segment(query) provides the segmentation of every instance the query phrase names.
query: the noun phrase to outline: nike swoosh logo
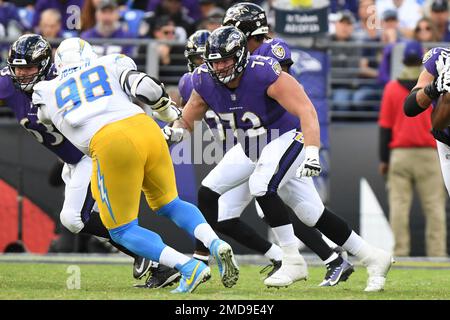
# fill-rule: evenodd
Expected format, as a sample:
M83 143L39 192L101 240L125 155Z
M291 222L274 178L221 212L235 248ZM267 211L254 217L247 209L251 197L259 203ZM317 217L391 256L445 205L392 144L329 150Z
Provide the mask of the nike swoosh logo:
M192 283L195 277L196 272L199 267L201 262L198 262L194 269L192 274L190 278L187 281L186 279L186 284L189 285Z
M140 266L138 267L140 268L136 268L136 270L139 274L140 273L143 271L145 263L145 259L143 259Z

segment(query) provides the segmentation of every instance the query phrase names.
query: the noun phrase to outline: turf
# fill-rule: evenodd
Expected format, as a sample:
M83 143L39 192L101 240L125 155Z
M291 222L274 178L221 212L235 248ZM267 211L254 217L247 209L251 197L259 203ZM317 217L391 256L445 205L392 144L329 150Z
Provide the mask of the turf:
M158 290L133 288L133 284L144 282L134 280L131 276L131 266L120 265L88 264L79 264L80 272L80 289L68 289L67 282L71 283L69 264L9 263L1 263L0 268L0 299L61 299L65 300L80 299L96 300L125 299L144 299L167 300L183 299L196 300L279 300L364 300L368 299L401 300L424 299L422 300L450 299L450 279L448 267L421 264L413 268L406 266L395 266L391 271L384 291L379 293L365 293L366 272L363 267L358 267L348 281L335 287L321 288L317 287L325 273L324 267L309 267L310 275L308 281L298 282L288 288L277 289L273 288L269 289L264 286L259 273L261 267L252 265L242 265L238 284L229 290L221 285L216 265L212 266L212 278L207 283L200 285L193 294L177 295L169 293L174 286Z

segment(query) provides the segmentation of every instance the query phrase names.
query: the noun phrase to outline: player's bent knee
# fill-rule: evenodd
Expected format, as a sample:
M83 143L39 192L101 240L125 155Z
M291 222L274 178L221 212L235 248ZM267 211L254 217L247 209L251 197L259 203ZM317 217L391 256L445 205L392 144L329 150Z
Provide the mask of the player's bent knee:
M266 195L268 192L268 183L260 176L262 175L252 174L249 179L249 186L250 192L253 197L260 197Z
M320 206L322 207L306 202L302 202L297 205L294 209L294 211L297 217L305 224L310 227L314 227L317 223L323 213L324 206Z
M214 178L210 178L210 174L203 179L201 183L201 187L204 187L209 189L217 193L221 194L225 193L224 192L215 180Z
M69 210L65 210L60 213L60 220L63 226L73 233L78 233L84 228L84 224L81 219L81 216L79 212Z

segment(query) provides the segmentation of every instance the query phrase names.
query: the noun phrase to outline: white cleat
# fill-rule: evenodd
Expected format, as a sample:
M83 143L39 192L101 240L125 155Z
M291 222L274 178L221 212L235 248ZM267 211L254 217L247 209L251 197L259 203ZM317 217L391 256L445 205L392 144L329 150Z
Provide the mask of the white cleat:
M308 272L306 262L303 257L300 254L287 256L283 258L281 268L269 277L264 280L264 284L269 287L286 287L292 284L297 281L306 280L308 276Z
M373 254L366 258L361 261L367 268L367 271L369 275L367 282L367 285L364 291L367 292L374 292L383 291L385 283L387 274L391 267L391 265L395 262L391 254L383 250L379 249L374 249Z

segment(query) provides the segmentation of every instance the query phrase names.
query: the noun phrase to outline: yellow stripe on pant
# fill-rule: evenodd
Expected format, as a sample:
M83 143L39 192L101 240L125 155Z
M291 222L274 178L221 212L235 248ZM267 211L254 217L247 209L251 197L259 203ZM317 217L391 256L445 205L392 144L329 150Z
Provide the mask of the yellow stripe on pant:
M90 154L93 160L93 169L91 181L91 187L93 196L99 206L101 219L106 228L111 229L128 223L137 218L139 209L141 191L144 191L149 206L155 211L175 199L177 195L175 176L172 162L167 144L156 122L145 114L139 114L134 116L109 124L98 131L91 140L90 147Z

